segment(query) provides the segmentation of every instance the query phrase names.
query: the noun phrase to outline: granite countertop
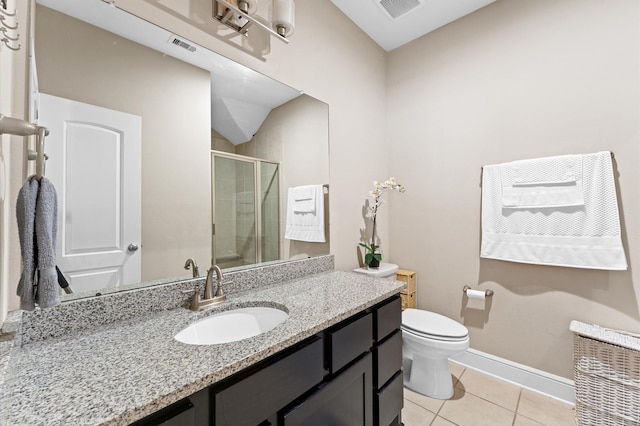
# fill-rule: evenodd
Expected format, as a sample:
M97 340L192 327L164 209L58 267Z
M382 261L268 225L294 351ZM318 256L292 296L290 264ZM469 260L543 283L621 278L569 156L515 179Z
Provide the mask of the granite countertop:
M344 319L397 293L405 286L399 281L377 279L349 272L333 271L292 280L231 296L225 303L196 313L182 308L147 315L63 336L12 347L0 396L0 425L126 425L221 380L337 323ZM173 336L190 323L216 312L240 306L273 306L286 308L290 317L273 330L252 338L227 344L203 346L187 345L176 341Z

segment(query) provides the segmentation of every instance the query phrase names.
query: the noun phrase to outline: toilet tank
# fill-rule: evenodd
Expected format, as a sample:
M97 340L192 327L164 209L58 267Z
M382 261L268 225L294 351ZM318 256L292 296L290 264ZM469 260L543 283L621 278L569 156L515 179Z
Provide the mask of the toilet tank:
M378 268L369 268L365 267L354 269L354 273L355 272L379 278L396 279L396 274L399 268L397 264L386 263L382 262Z

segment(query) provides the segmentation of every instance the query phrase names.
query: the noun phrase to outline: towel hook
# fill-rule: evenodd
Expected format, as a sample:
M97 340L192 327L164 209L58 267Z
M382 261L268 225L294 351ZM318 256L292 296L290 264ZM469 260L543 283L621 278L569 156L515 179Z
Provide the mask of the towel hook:
M37 136L36 145L36 177L39 181L43 177L45 169L44 139L48 131L45 127L39 127Z
M11 50L16 51L20 50L21 46L19 43L17 47L14 47L9 44L10 40L6 38L3 37L0 41L4 43L5 46Z
M5 38L11 41L16 41L19 39L20 35L18 34L15 38L9 35L8 32L7 28L3 27L0 27L0 33L1 31L4 35L3 39L4 38Z
M16 22L15 26L11 26L5 22L6 19L4 15L0 15L0 24L4 27L10 30L17 30L19 25L20 24Z
M3 0L2 5L4 7L0 7L0 13L4 15L5 16L11 17L15 17L17 13L17 8L16 10L15 8L13 13L8 12L4 9L6 6L6 2L4 1Z

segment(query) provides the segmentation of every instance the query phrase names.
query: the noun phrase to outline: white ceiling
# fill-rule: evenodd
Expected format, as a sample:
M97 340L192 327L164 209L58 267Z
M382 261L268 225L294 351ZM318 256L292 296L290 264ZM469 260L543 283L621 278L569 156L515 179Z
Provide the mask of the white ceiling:
M390 51L458 19L473 12L482 7L496 0L331 0L339 9L386 51ZM394 19L381 4L381 1L397 10L411 9Z

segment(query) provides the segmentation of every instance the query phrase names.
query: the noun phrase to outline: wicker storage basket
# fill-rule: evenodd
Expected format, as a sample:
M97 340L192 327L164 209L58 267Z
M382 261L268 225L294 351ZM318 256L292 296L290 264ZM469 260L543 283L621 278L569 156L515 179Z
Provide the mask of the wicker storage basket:
M640 425L640 339L598 327L573 321L570 328L574 333L574 373L576 400L576 423L581 426Z

